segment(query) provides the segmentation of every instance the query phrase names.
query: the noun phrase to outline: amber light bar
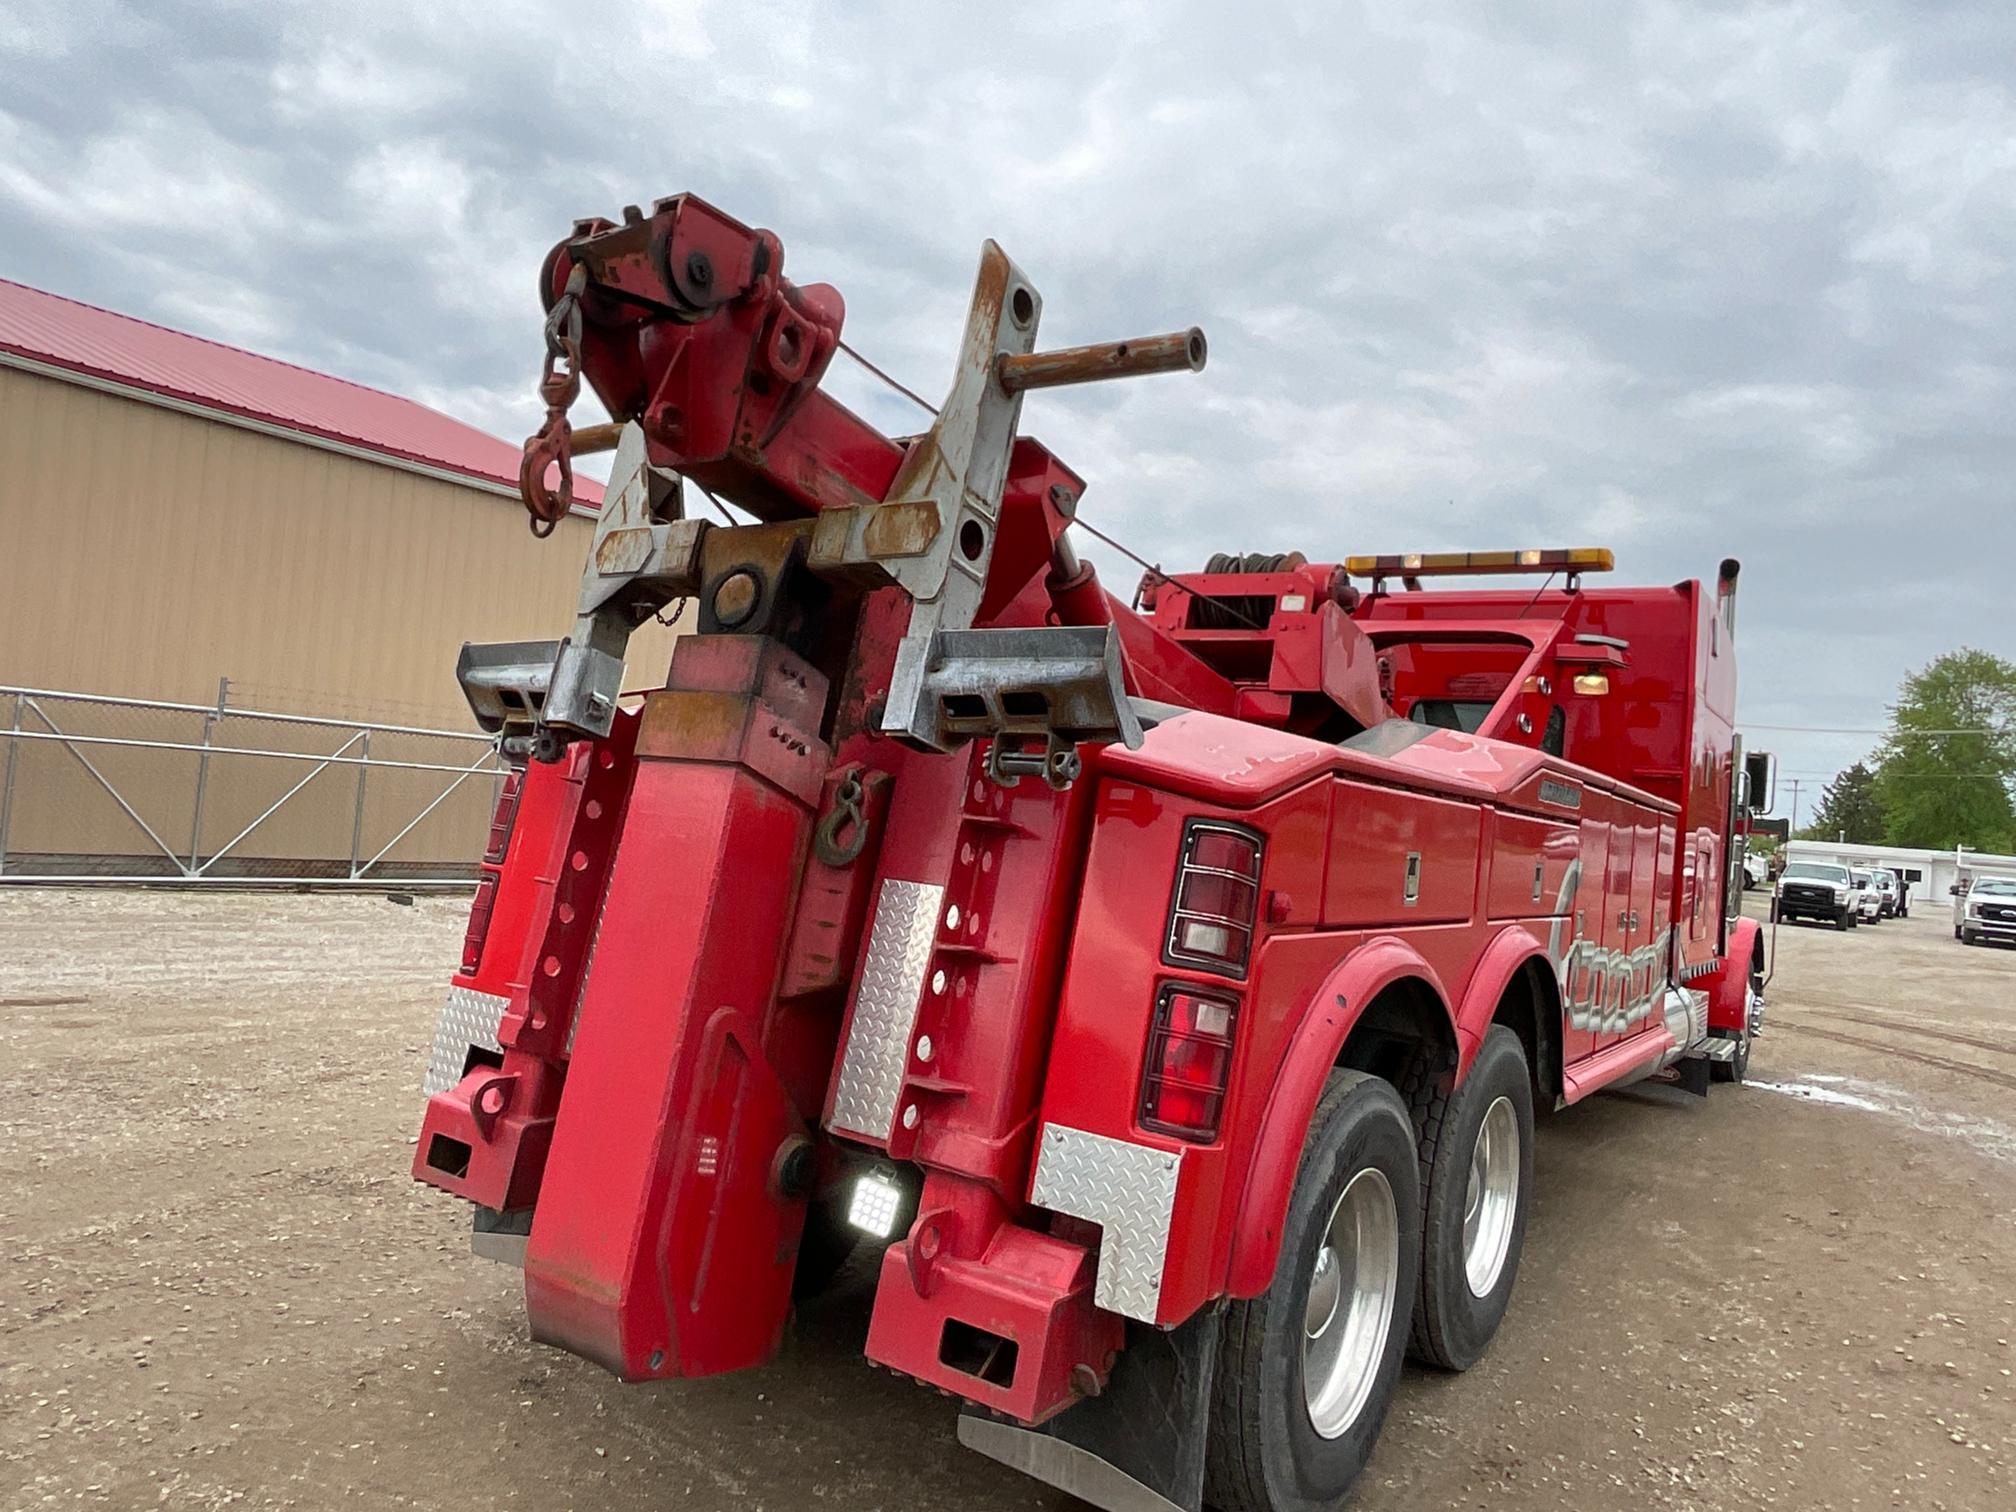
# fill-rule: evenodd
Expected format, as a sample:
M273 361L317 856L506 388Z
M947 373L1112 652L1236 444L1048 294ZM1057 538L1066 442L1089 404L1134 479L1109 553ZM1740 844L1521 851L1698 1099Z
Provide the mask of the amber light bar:
M1572 548L1466 552L1420 553L1347 557L1344 566L1349 575L1366 578L1448 576L1553 572L1606 572L1614 569L1614 554L1609 548Z

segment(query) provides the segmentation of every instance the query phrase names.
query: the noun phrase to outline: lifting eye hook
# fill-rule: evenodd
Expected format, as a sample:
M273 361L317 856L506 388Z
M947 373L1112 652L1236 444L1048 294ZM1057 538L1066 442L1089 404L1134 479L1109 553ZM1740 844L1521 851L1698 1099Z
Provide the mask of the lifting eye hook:
M814 847L817 858L822 864L835 868L843 868L852 864L860 855L866 844L868 828L862 805L864 792L858 777L849 775L836 789L833 806L821 820L815 832Z

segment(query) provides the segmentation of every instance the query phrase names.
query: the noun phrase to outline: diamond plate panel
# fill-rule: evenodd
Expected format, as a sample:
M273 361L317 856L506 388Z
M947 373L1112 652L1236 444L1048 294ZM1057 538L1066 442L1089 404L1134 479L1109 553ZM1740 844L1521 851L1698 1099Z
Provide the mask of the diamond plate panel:
M461 1080L469 1046L481 1046L494 1052L502 1050L496 1035L510 999L462 987L451 987L438 1019L428 1067L423 1082L423 1093L430 1097L455 1085Z
M876 910L828 1127L886 1142L891 1131L904 1078L922 990L936 934L944 892L942 885L892 879L885 881Z
M1181 1161L1181 1155L1063 1126L1044 1126L1030 1200L1038 1206L1100 1224L1102 1230L1094 1299L1100 1307L1152 1324L1157 1318L1164 1260Z
M590 978L600 937L601 919L598 915L576 987L573 1009L568 1026L564 1049L565 1056L571 1061L581 1023L587 993L586 985Z

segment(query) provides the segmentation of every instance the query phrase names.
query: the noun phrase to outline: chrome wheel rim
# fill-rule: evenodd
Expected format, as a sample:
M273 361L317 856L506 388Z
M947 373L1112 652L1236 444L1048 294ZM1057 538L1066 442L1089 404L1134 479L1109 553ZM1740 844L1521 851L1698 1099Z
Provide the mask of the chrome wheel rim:
M1400 1266L1397 1209L1390 1184L1382 1171L1368 1167L1356 1173L1336 1201L1313 1263L1304 1320L1303 1379L1307 1412L1317 1433L1328 1440L1340 1436L1357 1420L1372 1392L1386 1353L1396 1301Z
M1487 1108L1474 1145L1466 1193L1463 1231L1466 1280L1474 1297L1487 1297L1499 1282L1508 1253L1517 1208L1519 1177L1519 1127L1511 1099L1501 1096Z

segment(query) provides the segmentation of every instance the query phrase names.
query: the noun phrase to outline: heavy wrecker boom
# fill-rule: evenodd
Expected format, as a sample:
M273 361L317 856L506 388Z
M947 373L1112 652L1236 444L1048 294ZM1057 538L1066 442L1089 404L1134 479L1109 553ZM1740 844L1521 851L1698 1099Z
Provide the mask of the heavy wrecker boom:
M787 282L781 243L686 195L576 226L545 263L548 422L527 444L522 491L540 534L570 509L573 452L614 442L616 459L567 638L465 649L459 671L473 709L517 765L504 786L466 939L431 1057L415 1176L477 1204L477 1249L522 1263L531 1331L633 1380L716 1374L769 1359L798 1292L821 1284L856 1242L882 1245L867 1355L965 1399L961 1440L1106 1507L1287 1506L1343 1495L1371 1448L1406 1349L1456 1369L1480 1355L1508 1301L1525 1225L1534 1101L1564 1105L1621 1080L1738 1076L1761 1018L1756 931L1731 908L1740 782L1732 730L1735 563L1710 588L1594 589L1605 551L1347 559L1216 557L1204 574L1149 574L1130 609L1070 547L1084 482L1016 426L1028 390L1204 366L1200 332L1039 353L1040 296L990 242L946 399L925 436L888 438L820 390L845 313L835 290ZM677 599L698 609L661 686L630 706L622 679L630 631ZM1549 573L1539 591L1426 590L1428 580L1487 572ZM687 483L740 507L755 523L718 525L685 513ZM567 414L585 380L615 421L576 433Z

